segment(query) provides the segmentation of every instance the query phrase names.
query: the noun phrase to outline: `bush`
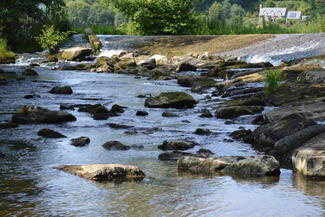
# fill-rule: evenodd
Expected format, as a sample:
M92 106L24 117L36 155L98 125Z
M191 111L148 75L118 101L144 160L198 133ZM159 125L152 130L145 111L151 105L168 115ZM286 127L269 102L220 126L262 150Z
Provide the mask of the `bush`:
M265 91L266 93L270 93L278 89L279 87L280 82L283 80L282 71L283 70L277 69L276 70L268 71L266 74L265 87Z
M47 49L51 55L57 52L58 48L58 46L67 40L70 33L71 32L62 32L55 30L54 25L46 27L42 30L42 32L39 36L35 38L38 43L40 44L43 49Z
M4 39L0 38L0 63L5 63L10 62L15 60L15 54L13 52L9 51L8 47L7 46L7 41Z

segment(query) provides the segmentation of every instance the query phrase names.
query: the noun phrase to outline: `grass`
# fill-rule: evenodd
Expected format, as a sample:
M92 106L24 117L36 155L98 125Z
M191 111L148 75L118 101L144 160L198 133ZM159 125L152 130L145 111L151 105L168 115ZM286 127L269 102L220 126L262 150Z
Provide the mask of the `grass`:
M5 39L1 39L0 37L0 63L6 63L10 61L11 60L15 59L15 54L13 52L9 51L7 44L7 41Z
M267 94L271 93L278 89L280 85L280 83L283 79L283 74L281 69L274 69L276 70L267 71L266 74L265 86L264 89Z

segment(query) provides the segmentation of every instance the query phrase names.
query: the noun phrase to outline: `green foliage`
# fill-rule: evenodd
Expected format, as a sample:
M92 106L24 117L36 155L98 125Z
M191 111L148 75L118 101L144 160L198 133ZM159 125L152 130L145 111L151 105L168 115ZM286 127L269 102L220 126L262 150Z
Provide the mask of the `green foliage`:
M193 18L192 11L193 7L192 0L124 0L104 0L108 3L112 5L129 19L135 30L140 34L154 35L161 34L185 34L190 32L192 25Z
M23 46L35 43L34 42L34 37L40 33L41 27L45 24L50 25L54 25L62 30L68 28L68 24L65 19L64 12L64 4L63 0L0 0L0 26L2 27L0 35L7 39L8 43L13 50L19 50Z
M265 88L264 89L266 93L270 93L278 89L279 87L280 82L283 80L282 70L278 69L277 69L275 70L274 70L266 72Z
M48 26L43 29L41 34L40 35L36 37L36 41L40 44L43 49L48 49L50 54L54 54L57 50L59 45L65 41L66 41L70 33L68 32L61 32L57 30L54 29L56 28L52 25L53 26Z
M9 51L7 44L7 41L5 39L1 38L0 39L0 63L5 62L7 61L5 60L11 59L15 57L15 54L13 52Z

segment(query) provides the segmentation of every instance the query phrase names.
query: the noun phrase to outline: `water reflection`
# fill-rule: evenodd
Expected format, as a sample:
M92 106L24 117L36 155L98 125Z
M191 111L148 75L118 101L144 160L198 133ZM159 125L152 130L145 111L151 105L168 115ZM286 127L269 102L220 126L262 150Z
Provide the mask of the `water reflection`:
M309 179L308 179L297 173L294 173L293 176L293 187L297 188L297 189L302 191L307 194L313 196L319 196L324 198L325 201L325 180L321 181L317 181Z

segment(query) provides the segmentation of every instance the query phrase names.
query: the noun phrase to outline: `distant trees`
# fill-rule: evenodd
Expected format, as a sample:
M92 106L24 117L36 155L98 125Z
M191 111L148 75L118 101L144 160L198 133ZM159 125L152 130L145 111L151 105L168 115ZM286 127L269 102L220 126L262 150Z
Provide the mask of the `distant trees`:
M189 32L193 26L193 5L192 0L124 0L106 0L104 1L113 6L130 20L136 31L142 34L156 35L157 34L185 34Z

